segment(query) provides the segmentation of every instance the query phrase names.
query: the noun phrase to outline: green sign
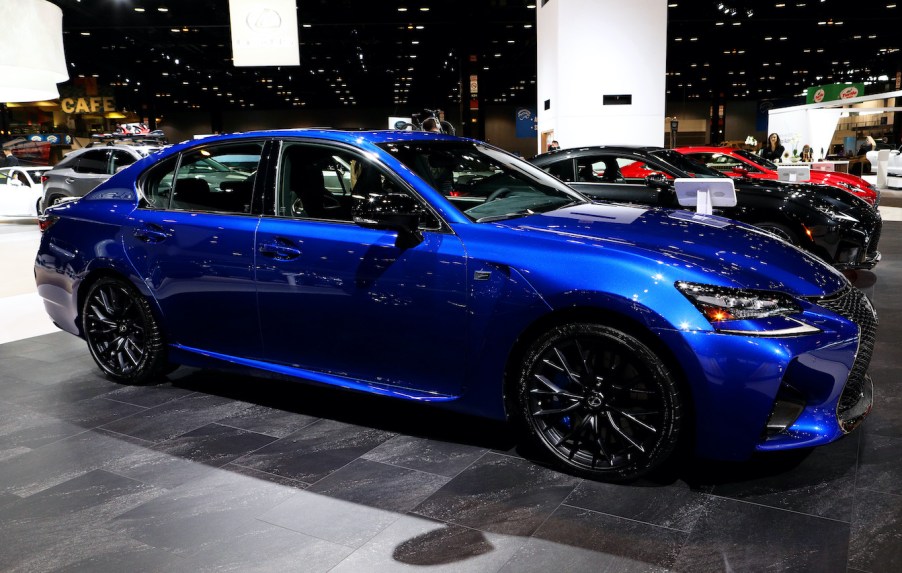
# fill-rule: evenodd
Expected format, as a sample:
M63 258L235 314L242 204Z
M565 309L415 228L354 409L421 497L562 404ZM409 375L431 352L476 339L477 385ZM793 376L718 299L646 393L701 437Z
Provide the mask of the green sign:
M864 83L855 83L853 84L834 84L809 87L807 91L807 103L809 104L860 97L864 95Z

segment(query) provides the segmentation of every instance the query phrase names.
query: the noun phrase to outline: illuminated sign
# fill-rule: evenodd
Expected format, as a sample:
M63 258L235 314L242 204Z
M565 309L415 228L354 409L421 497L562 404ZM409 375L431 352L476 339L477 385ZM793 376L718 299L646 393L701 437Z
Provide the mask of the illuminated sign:
M295 0L229 0L229 4L233 55L233 63L236 67L259 66L300 66L299 41L297 19L297 9Z
M64 98L60 100L60 104L62 111L68 114L87 113L104 113L116 111L114 97L109 97L94 96L92 97L70 98Z

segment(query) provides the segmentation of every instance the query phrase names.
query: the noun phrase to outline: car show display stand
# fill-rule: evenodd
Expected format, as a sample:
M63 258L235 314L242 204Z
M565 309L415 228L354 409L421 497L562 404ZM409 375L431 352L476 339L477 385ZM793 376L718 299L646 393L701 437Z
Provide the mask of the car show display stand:
M737 202L733 179L713 178L678 178L673 182L679 205L686 207L696 206L696 212L700 214L713 214L713 207L730 207L735 206Z
M793 165L779 165L777 169L778 173L778 181L794 182L809 181L811 168L808 164L795 164Z

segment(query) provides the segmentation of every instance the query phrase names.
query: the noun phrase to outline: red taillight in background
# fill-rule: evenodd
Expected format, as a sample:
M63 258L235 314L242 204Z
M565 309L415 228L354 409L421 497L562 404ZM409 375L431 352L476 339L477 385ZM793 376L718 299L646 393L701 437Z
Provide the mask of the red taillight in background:
M41 184L45 183L49 178L49 177L45 175L41 175Z
M38 218L39 231L43 233L57 222L59 218L58 216L47 215L43 215Z

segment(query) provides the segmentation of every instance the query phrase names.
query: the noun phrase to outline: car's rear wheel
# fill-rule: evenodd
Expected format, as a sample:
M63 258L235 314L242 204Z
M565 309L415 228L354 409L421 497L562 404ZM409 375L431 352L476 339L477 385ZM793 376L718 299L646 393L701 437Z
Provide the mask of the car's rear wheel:
M665 462L674 451L680 434L682 404L677 382L660 358L638 339L622 331L598 324L569 324L553 328L530 347L521 371L519 390L520 415L531 440L565 471L588 478L609 481L627 481L645 475Z
M55 206L61 203L65 197L66 196L60 195L54 195L49 198L48 202L47 207L50 207Z
M91 286L84 302L82 315L84 335L93 358L102 371L110 378L119 382L134 384L143 384L161 377L168 367L165 348L160 330L147 301L127 282L111 278L101 278Z

